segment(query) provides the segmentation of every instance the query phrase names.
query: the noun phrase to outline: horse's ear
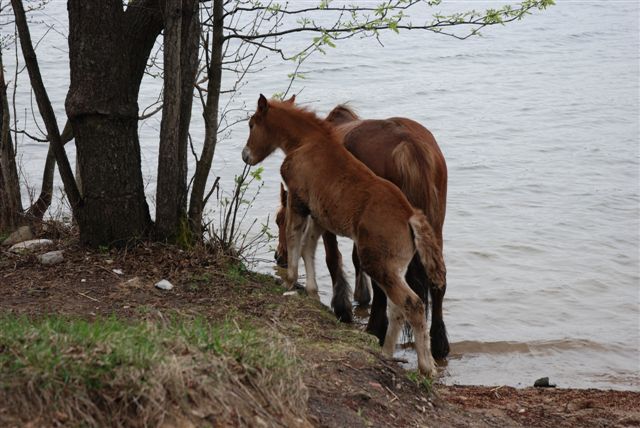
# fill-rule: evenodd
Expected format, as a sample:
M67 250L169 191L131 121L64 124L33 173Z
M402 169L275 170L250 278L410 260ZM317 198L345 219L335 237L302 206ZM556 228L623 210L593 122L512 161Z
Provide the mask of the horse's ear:
M281 204L282 206L286 206L287 202L287 192L285 189L283 184L281 182L280 189L280 194Z
M289 99L285 101L285 103L292 104L296 103L295 102L296 96L294 93Z
M258 102L258 112L262 113L266 113L268 109L268 102L266 98L263 94L260 94Z

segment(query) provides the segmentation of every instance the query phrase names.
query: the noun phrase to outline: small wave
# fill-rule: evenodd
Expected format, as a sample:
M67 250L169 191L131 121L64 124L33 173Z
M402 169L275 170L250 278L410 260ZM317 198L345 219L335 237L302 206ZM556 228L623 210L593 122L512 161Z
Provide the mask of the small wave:
M529 253L544 254L547 250L544 248L536 247L531 245L519 244L506 244L501 246L502 248L509 251L521 253Z
M495 354L518 353L522 354L533 353L547 353L550 351L563 351L586 350L605 352L625 352L625 349L615 345L610 344L606 345L585 339L561 339L557 340L525 342L507 341L484 342L480 341L462 341L451 344L451 349L453 356L459 356L465 354Z

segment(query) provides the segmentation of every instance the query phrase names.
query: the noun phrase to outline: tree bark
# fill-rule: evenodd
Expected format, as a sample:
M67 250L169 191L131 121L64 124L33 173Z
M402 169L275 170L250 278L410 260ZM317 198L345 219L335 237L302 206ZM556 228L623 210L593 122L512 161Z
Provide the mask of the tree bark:
M189 213L189 220L193 235L201 237L203 224L203 213L205 202L205 190L217 143L218 131L218 116L222 71L223 47L224 42L223 35L224 13L223 0L214 0L213 4L214 30L213 28L211 62L208 68L207 100L203 114L205 122L205 134L203 148L200 158L197 163L190 200Z
M9 130L10 126L9 106L6 93L7 87L4 75L4 68L1 48L0 51L0 232L7 232L16 228L21 223L22 206L20 189L15 158L15 154Z
M151 224L149 211L144 192L138 134L138 109L137 98L146 63L156 37L162 29L162 18L157 0L143 0L130 2L125 13L121 0L103 0L98 2L82 0L68 0L71 83L66 101L66 110L73 129L78 155L78 163L83 185L83 208L78 220L81 242L92 246L105 245L121 245L146 234Z
M156 199L156 231L159 238L176 242L183 242L189 240L185 234L189 232L185 228L187 197L187 148L193 96L193 88L198 65L199 27L198 1L193 0L165 0L164 65L164 100L161 127L158 169L158 183Z

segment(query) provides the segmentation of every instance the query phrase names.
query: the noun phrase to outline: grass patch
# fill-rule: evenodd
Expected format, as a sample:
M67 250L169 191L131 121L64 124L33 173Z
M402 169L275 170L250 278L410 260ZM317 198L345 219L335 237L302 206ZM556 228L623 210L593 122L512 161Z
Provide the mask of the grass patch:
M419 387L423 389L428 393L431 393L433 385L432 380L416 371L409 371L406 375L408 379L414 383Z
M123 321L113 318L88 321L51 316L36 320L7 316L0 317L0 402L18 410L15 414L29 415L62 414L75 424L98 426L110 425L143 426L180 423L175 418L189 420L199 426L203 424L226 425L226 421L242 421L241 425L255 425L257 417L271 425L292 424L304 420L306 394L291 344L275 333L230 321L213 324L201 318L191 319L175 317L160 325L145 321Z
M226 271L226 275L229 280L239 285L243 285L247 283L247 277L248 272L246 268L242 263L238 262L230 262L227 266Z
M186 287L188 291L195 292L202 290L200 289L205 289L213 284L214 278L212 274L208 272L204 272L197 274L193 274L188 277L186 283Z

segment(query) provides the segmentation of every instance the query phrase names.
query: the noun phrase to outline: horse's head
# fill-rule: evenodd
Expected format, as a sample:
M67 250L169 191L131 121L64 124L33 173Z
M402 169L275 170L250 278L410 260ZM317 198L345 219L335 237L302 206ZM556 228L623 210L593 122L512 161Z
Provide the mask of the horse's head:
M285 268L287 267L287 263L288 257L286 239L286 216L287 196L287 192L281 183L280 190L280 194L281 204L276 215L276 224L278 228L278 243L277 248L274 254L274 257L278 266Z
M245 163L250 165L254 165L262 161L272 153L281 143L282 137L270 124L271 115L270 112L273 108L270 101L268 101L264 95L260 94L256 111L249 120L250 133L246 144L242 152L242 157ZM285 101L281 104L293 104L295 100L295 95Z
M334 126L338 126L359 119L356 113L351 109L343 104L340 104L333 109L328 115L325 120L330 123Z

